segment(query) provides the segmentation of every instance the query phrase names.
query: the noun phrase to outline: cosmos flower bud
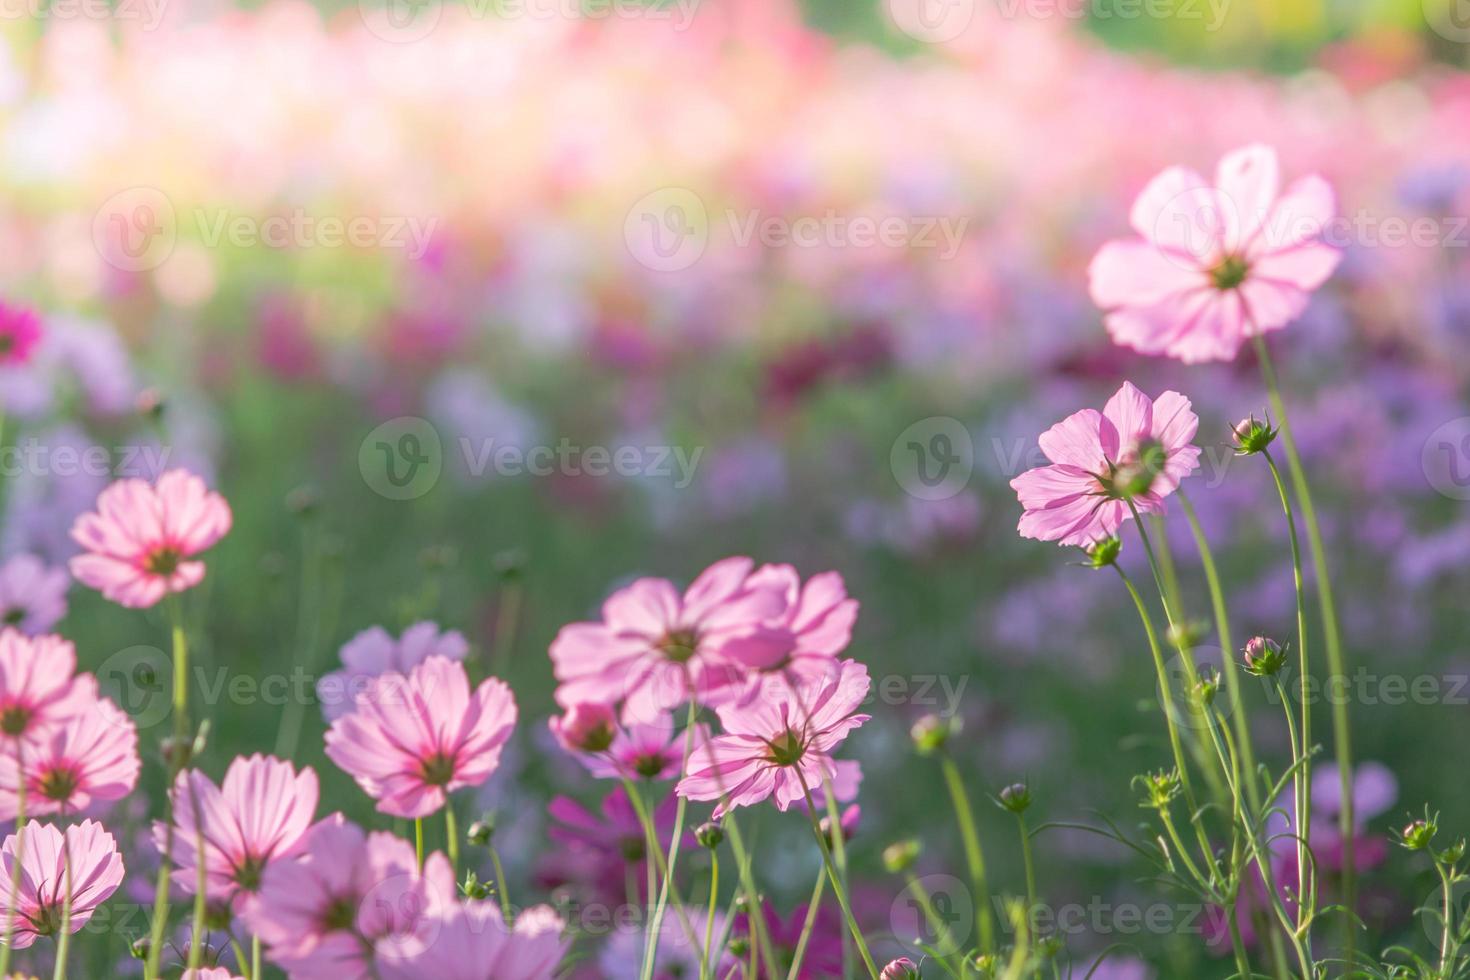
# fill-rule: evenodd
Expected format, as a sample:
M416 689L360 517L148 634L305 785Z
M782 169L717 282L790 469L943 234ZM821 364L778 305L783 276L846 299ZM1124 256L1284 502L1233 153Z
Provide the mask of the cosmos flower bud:
M1441 853L1440 857L1443 862L1450 865L1455 865L1464 857L1467 845L1465 839L1461 838Z
M1437 831L1437 826L1432 819L1416 819L1405 826L1401 832L1401 844L1408 850L1416 851L1428 848Z
M1233 428L1236 454L1243 456L1257 454L1266 450L1276 437L1278 429L1269 425L1269 420L1262 422L1252 416L1237 423Z
M1177 769L1144 774L1134 779L1135 784L1142 783L1146 798L1141 807L1160 810L1166 809L1174 798L1178 796L1181 790L1181 781Z
M491 887L486 883L479 881L478 877L473 870L467 870L464 881L460 884L460 891L467 898L475 900L482 900L488 898L492 892Z
M715 849L723 842L725 835L720 825L712 821L701 824L694 832L697 841L704 847L711 850Z
M907 839L890 845L884 849L882 856L885 869L891 873L897 874L902 873L912 867L922 851L922 846L917 839Z
M614 740L617 725L616 717L610 707L600 704L577 704L567 709L562 717L550 719L551 730L561 745L572 752L600 753L607 750Z
M161 419L165 412L166 402L162 393L158 388L149 387L141 391L136 398L135 405L136 410L140 416L153 421Z
M853 803L841 812L839 819L839 824L843 840L849 841L856 835L861 816L861 809L859 805ZM820 829L824 837L830 840L832 835L832 828L830 816L823 816L820 822Z
M1116 536L1111 536L1098 541L1088 546L1084 550L1087 556L1089 565L1094 568L1105 568L1115 564L1121 551L1122 543L1120 538Z
M150 936L141 936L130 944L129 950L132 957L138 960L147 960L151 948Z
M750 946L750 942L749 937L743 936L737 936L731 938L727 945L727 948L732 956L737 960L743 960L749 954Z
M488 815L482 819L472 822L467 831L467 839L470 844L483 847L489 845L493 837L495 829L495 821L493 815Z
M900 958L892 961L884 967L880 974L880 980L919 980L920 975L917 966L907 958Z
M1006 787L999 792L998 801L1003 808L1015 814L1022 814L1031 806L1032 796L1028 786L1023 783L1016 783Z
M1260 677L1271 676L1279 672L1285 664L1285 654L1281 646L1273 640L1262 636L1255 636L1247 642L1244 649L1244 663L1246 671Z
M1200 672L1199 678L1194 685L1191 693L1195 702L1202 707L1208 707L1213 704L1220 688L1221 676L1213 667L1208 667Z
M957 718L946 718L936 714L928 714L918 720L911 728L910 735L917 751L922 755L931 755L943 748L951 737L959 732L961 724Z

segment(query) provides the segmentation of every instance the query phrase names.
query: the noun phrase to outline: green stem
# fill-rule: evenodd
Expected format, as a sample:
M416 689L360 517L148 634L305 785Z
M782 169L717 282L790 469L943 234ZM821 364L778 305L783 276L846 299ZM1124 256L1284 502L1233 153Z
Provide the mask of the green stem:
M321 591L321 557L314 523L309 516L302 533L302 545L303 551L300 600L296 630L296 639L292 651L292 665L304 670L309 675L314 666L321 617L318 613ZM293 759L298 744L306 706L304 697L292 697L285 706L276 743L276 755L285 759Z
M20 903L14 899L20 894L20 882L24 856L26 817L26 782L24 771L22 743L17 741L15 745L17 774L17 785L16 843L5 919L4 944L0 951L0 977L8 977L17 908Z
M1027 823L1022 813L1016 813L1017 818L1023 858L1028 914L1035 909L1037 902L1037 893L1032 850Z
M61 927L57 943L56 960L53 973L53 980L65 980L71 932L71 927L73 892L73 875L70 857L70 843L63 831L65 894Z
M452 797L446 797L445 806L446 849L454 879L458 880L459 838Z
M719 894L719 862L717 849L711 849L711 875L703 949L704 953L701 969L701 978L711 977L720 959L713 947L713 929Z
M956 951L959 947L948 924L933 906L932 898L919 879L911 871L905 874L905 881L908 889L918 904L930 928L946 954ZM954 970L943 959L935 958L950 976L955 976Z
M1455 906L1453 900L1452 883L1444 863L1435 855L1435 865L1442 882L1443 901L1442 910L1443 916L1439 975L1446 978L1454 976L1450 969L1452 965L1457 965L1458 957L1458 945L1453 938L1459 934L1452 926Z
M425 861L425 846L423 822L422 818L416 818L414 823L415 831L415 848L417 865L421 873L423 869Z
M509 664L514 647L518 626L522 595L522 588L517 578L505 582L501 590L499 605L496 617L494 639L494 650L492 656L492 673L502 676Z
M723 824L728 833L732 851L736 859L742 888L745 894L751 933L754 938L752 957L754 961L756 948L770 976L776 976L776 960L767 930L759 893L754 884L750 858L745 849L737 821L732 811L724 816Z
M651 980L660 939L660 934L672 884L673 873L676 866L687 813L687 798L680 795L677 799L675 822L667 858L664 864L665 870L658 900L653 913L647 952L643 968L643 980ZM687 771L689 759L695 746L697 703L691 699L688 710L684 756L681 771Z
M639 788L626 776L622 776L622 783L644 833L646 855L644 860L647 877L647 895L650 903L658 889L661 876L666 877L668 870L663 852L658 842L656 829L648 804ZM683 930L692 948L697 947L698 939L677 890L673 889L670 896ZM645 936L645 952L647 948L647 936Z
M250 980L263 980L261 961L262 955L262 944L259 936L252 936L251 957L251 967Z
M204 849L203 817L199 803L191 789L190 799L194 814L196 861L196 874L192 921L192 932L187 966L191 970L198 968L202 964L204 944L207 880L206 874L207 870Z
M942 770L959 827L971 885L976 895L975 912L981 951L988 954L994 951L994 935L985 863L972 807L957 765L946 752L940 755Z
M1284 446L1293 487L1300 503L1314 569L1328 663L1328 685L1346 682L1346 666L1328 563L1310 489L1294 439L1272 360L1263 338L1257 333L1254 343ZM1345 959L1352 961L1357 932L1352 923L1355 895L1354 816L1351 735L1345 699L1334 697L1331 701L1334 746L1341 784L1340 828L1343 850L1342 886L1344 907L1348 908Z
M815 926L817 915L826 885L825 869L819 869L807 908L802 930L799 936L791 966L787 973L787 980L796 980L800 975L800 970L812 932Z
M508 924L512 919L512 909L508 893L507 878L497 849L493 844L488 847L496 879L496 887L503 918Z
M878 980L878 971L852 910L848 896L834 863L828 839L822 832L816 815L816 807L804 775L799 767L794 767L803 787L809 821L820 850L828 875L855 944L871 979Z

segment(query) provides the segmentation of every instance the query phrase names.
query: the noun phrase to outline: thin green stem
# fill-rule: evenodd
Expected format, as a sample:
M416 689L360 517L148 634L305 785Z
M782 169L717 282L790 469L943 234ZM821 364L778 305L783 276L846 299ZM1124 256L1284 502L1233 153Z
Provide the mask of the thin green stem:
M262 944L258 935L252 936L251 955L251 967L250 980L263 980L263 976L261 963L262 955Z
M667 876L668 871L663 852L658 842L656 829L648 804L640 788L625 774L622 778L623 786L643 830L646 854L644 863L647 876L647 893L650 903L658 889L661 876ZM697 937L677 890L670 892L672 902L684 932L692 947L697 946ZM645 950L647 947L647 936L645 936Z
M1458 936L1458 932L1453 926L1455 908L1452 882L1446 866L1436 854L1435 865L1441 879L1443 896L1442 912L1443 916L1439 975L1446 978L1455 976L1450 967L1458 965L1458 944L1454 937Z
M719 861L717 848L710 850L711 860L711 871L703 947L704 953L701 968L701 977L707 977L713 974L716 965L720 959L713 947L713 927L718 904L719 888Z
M496 889L503 918L507 923L512 920L512 908L508 892L507 878L497 848L492 844L488 847L496 879Z
M1314 569L1328 663L1328 685L1345 683L1347 673L1329 567L1310 489L1290 425L1273 362L1263 338L1257 333L1254 343L1284 446L1293 487L1300 503ZM1342 882L1344 907L1348 908L1345 959L1352 960L1356 939L1351 913L1355 908L1355 881L1356 873L1354 847L1355 823L1353 796L1351 733L1345 699L1335 697L1331 702L1335 754L1341 783L1339 826L1343 850Z
M726 813L723 824L728 833L732 851L736 859L742 887L745 894L751 931L754 938L752 960L755 960L755 948L759 949L759 956L772 977L776 976L776 960L767 930L758 890L755 887L750 858L744 847L742 835L734 813Z
M1018 812L1016 816L1018 823L1023 860L1028 911L1035 909L1037 902L1037 892L1033 857L1029 831L1024 815Z
M295 642L292 649L292 664L310 673L314 666L322 617L318 613L321 594L321 554L318 546L319 532L313 519L308 516L302 532L302 568ZM293 759L298 744L306 707L304 697L292 697L285 706L276 743L276 756L286 759Z
M73 890L73 874L70 856L70 842L63 832L65 894L61 926L58 937L56 959L53 974L53 980L65 980L71 933Z
M906 886L918 904L929 927L933 932L943 950L947 953L955 952L960 945L955 940L949 925L934 907L932 897L924 887L921 881L911 871L905 874ZM955 976L954 971L943 959L935 958L950 976Z
M852 910L847 893L836 868L828 839L822 832L816 814L816 807L804 775L799 767L793 767L803 787L809 821L826 867L829 878L855 944L871 979L878 980L878 971Z
M23 743L16 741L15 746L17 773L22 774L17 780L16 844L9 891L7 897L3 948L0 948L0 977L8 977L16 915L19 903L21 872L25 850L26 808L26 779L22 777L25 771L23 760Z
M687 813L687 798L680 795L677 799L675 822L658 901L653 911L647 953L643 966L643 980L651 980L656 959L662 925L672 886L673 873L676 866ZM686 733L683 764L680 771L687 771L688 761L694 750L698 704L691 698L686 723Z
M452 797L446 798L444 811L445 815L446 847L448 857L454 878L458 879L459 837Z
M423 821L422 818L416 818L414 822L415 836L415 849L417 866L422 873L425 861L425 845Z
M976 895L975 913L981 951L988 954L994 951L994 927L991 919L990 896L983 853L970 800L957 765L947 753L940 753L940 763L959 827L971 885Z
M827 882L825 869L819 869L807 907L807 911L794 953L792 963L787 973L787 980L797 980L815 924Z
M496 616L492 660L492 673L502 675L508 667L513 651L519 622L522 599L522 587L518 577L506 580L502 587Z

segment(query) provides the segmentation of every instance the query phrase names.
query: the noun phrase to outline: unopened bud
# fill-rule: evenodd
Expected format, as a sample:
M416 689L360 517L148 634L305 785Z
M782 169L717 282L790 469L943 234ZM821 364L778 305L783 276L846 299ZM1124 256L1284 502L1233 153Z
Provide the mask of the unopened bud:
M695 831L696 840L704 847L711 850L716 849L723 842L725 835L720 825L714 822L707 822L700 825Z
M554 717L550 719L549 725L552 732L562 746L570 751L588 753L599 753L607 750L615 738L617 723L615 714L609 706L598 704L577 704L567 709L560 718Z
M960 722L955 718L945 718L936 714L928 714L921 718L911 727L910 734L916 750L922 755L930 755L942 749L953 735L960 731Z
M880 974L880 980L919 980L920 975L917 966L907 958L900 958L892 961L884 967Z
M1028 786L1022 783L1016 783L1003 788L998 797L1000 805L1005 809L1018 815L1023 813L1031 806L1032 796Z
M1251 674L1263 677L1276 675L1284 666L1286 659L1284 651L1280 645L1273 640L1262 636L1252 637L1246 644L1243 653L1245 669Z
M471 845L484 847L489 845L493 837L495 829L495 821L493 815L488 815L482 819L471 823L467 831L467 839Z
M1416 851L1426 849L1430 844L1437 831L1437 826L1432 820L1422 819L1416 819L1404 827L1401 833L1401 844L1407 849Z
M890 845L881 853L885 869L891 873L900 874L910 869L917 860L922 850L921 844L915 839L907 839Z
M1096 542L1084 549L1088 559L1087 564L1094 568L1106 568L1115 564L1121 551L1122 543L1120 538L1113 536Z
M1238 455L1252 455L1265 451L1274 440L1278 430L1270 425L1268 421L1262 422L1252 416L1237 423L1232 429L1235 440L1235 450Z

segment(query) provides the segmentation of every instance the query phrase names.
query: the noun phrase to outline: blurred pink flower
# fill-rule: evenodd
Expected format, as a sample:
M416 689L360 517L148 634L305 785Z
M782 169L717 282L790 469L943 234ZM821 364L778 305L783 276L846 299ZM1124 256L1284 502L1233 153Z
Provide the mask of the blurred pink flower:
M693 698L700 698L736 681L742 672L722 656L724 648L734 639L748 634L784 609L784 596L776 586L754 587L749 583L753 561L740 556L719 561L704 571L681 596L667 579L644 578L613 594L603 605L603 621L575 623L563 627L549 649L559 686L554 696L563 707L579 703L624 703L624 714L647 721Z
M106 698L97 698L66 722L47 728L24 744L18 761L15 755L0 753L0 819L13 819L17 813L19 773L24 771L27 812L33 815L55 813L76 814L98 801L116 801L130 794L136 785L140 769L137 732L133 720Z
M72 643L59 637L48 635L29 638L12 629L0 629L0 743L31 738L49 727L62 724L82 711L97 698L96 680L89 675L74 677L76 654Z
M357 634L338 651L345 669L326 674L317 682L316 693L326 719L330 722L351 711L356 695L365 689L371 679L389 671L405 674L431 656L447 657L452 660L464 660L470 647L459 631L441 631L435 622L419 622L407 627L396 641L382 626L374 626Z
M1198 417L1192 412L1190 400L1170 390L1152 401L1127 381L1100 412L1087 408L1068 417L1039 436L1040 447L1053 464L1027 471L1010 482L1025 510L1017 528L1023 537L1057 541L1063 545L1086 545L1113 535L1129 515L1128 499L1142 512L1162 512L1164 499L1198 466L1199 448L1190 444L1198 428Z
M417 916L436 914L454 898L452 874L430 886L420 874L413 845L385 831L368 834L337 813L309 829L298 857L271 863L261 880L260 899L249 912L248 926L267 945L269 958L296 980L364 980L372 976L371 947L376 941L417 928ZM404 919L411 912L415 922Z
M658 780L670 779L680 775L687 735L677 728L670 713L664 711L649 721L629 720L616 727L610 744L602 752L578 752L577 757L594 777L611 779ZM707 726L696 724L694 735L695 744L700 744L708 738Z
M161 475L155 487L135 478L118 480L106 488L97 500L97 511L79 516L72 529L72 536L85 551L71 560L69 568L78 581L101 591L106 598L125 606L139 608L152 606L169 593L181 592L198 584L206 574L203 561L188 560L212 546L231 528L232 514L223 497L208 490L201 478L177 468Z
M39 557L28 554L17 554L0 566L0 627L11 627L32 636L49 631L67 613L66 595L70 585L70 578L64 569L49 567Z
M679 980L700 975L702 945L709 913L691 907L687 911L688 931L675 915L668 915L661 924L658 949L652 976L654 980ZM597 959L599 980L639 980L644 958L647 924L642 927L616 928ZM721 952L712 972L713 976L721 978L740 976L740 967L735 957L726 949ZM711 934L716 937L723 934L726 920L723 913L715 911Z
M335 721L326 735L326 754L354 778L365 792L376 799L379 811L406 818L419 818L437 811L455 789L483 784L497 768L502 747L511 735L518 714L511 690L499 679L488 679L472 692L464 666L441 656L431 656L407 675L389 672L373 680L366 690L357 696L353 710Z
M766 565L754 573L747 582L752 589L772 587L785 597L785 606L781 613L763 623L747 635L735 638L724 647L724 656L755 673L780 673L792 678L818 678L825 674L850 641L859 606L858 601L848 597L841 575L834 571L815 575L803 585L796 569L789 565Z
M1312 293L1332 274L1342 255L1322 238L1337 208L1332 188L1319 176L1302 177L1280 193L1277 156L1272 148L1255 143L1226 155L1218 165L1214 187L1195 171L1177 166L1163 171L1147 185L1131 207L1130 223L1141 238L1108 242L1095 256L1088 271L1092 299L1106 311L1105 323L1112 340L1146 354L1164 354L1189 363L1233 359L1244 339L1283 327L1303 313Z
M561 937L566 924L550 906L537 906L523 910L516 916L513 926L508 926L495 902L455 902L441 921L431 941L398 944L393 950L380 951L377 961L382 980L420 980L429 976L437 980L551 980L570 943Z
M216 967L212 968L203 968L185 971L181 976L181 980L244 980L244 978L233 975L229 970L224 968Z
M257 893L270 863L295 855L316 811L319 793L318 778L309 766L298 773L290 762L260 754L233 759L219 788L197 769L179 773L171 793L174 824L171 840L165 823L154 822L153 839L161 854L170 843L174 883L189 894L195 893L201 838L207 897L213 900L230 900L239 910L248 911L248 904L237 899Z
M95 911L120 885L124 876L124 865L113 838L99 823L89 820L66 828L65 834L50 824L28 823L24 830L22 854L17 858L18 835L12 833L0 848L0 885L6 898L4 915L15 912L13 946L21 949L30 946L38 936L55 936L61 926L70 881L71 916L69 929L73 934L85 927ZM19 892L12 890L16 859L20 861Z
M716 820L730 807L748 806L774 796L777 808L784 811L793 803L804 800L804 789L818 796L827 780L833 782L839 799L845 798L844 787L856 786L856 768L848 765L845 772L829 755L849 734L869 719L868 715L854 713L867 696L871 683L865 666L850 660L833 664L821 682L806 686L801 697L756 698L716 709L725 732L695 749L676 794L694 800L720 800L714 814Z
M0 300L0 366L25 364L42 336L40 319L34 311L28 308L13 306Z

